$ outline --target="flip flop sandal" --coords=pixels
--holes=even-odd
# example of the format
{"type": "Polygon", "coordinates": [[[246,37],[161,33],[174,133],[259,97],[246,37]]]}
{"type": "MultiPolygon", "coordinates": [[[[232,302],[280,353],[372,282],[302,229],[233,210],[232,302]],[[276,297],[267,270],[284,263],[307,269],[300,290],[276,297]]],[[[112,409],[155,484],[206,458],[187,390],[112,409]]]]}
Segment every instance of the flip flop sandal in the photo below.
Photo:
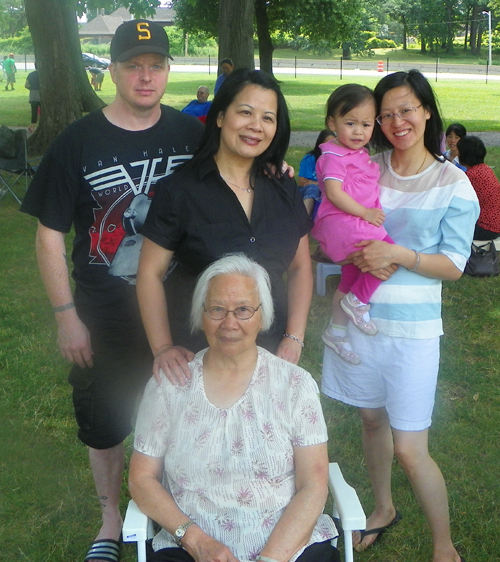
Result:
{"type": "Polygon", "coordinates": [[[91,562],[96,560],[110,562],[119,562],[120,552],[120,542],[112,539],[103,539],[92,542],[85,558],[83,562],[91,562]]]}
{"type": "Polygon", "coordinates": [[[402,516],[400,512],[396,511],[396,514],[393,520],[387,525],[383,527],[375,528],[367,530],[360,530],[361,538],[360,542],[354,547],[357,552],[363,552],[368,548],[374,545],[382,536],[387,530],[394,526],[402,520],[402,516]],[[368,535],[372,535],[373,534],[377,534],[377,536],[373,542],[368,546],[366,547],[361,544],[364,538],[368,535]]]}

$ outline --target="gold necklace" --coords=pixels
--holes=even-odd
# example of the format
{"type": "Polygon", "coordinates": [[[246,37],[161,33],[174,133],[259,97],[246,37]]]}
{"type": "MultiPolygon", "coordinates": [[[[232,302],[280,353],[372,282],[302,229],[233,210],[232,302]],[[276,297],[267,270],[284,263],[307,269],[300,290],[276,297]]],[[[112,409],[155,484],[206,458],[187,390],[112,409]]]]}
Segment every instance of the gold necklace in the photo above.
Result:
{"type": "Polygon", "coordinates": [[[224,177],[221,173],[220,176],[226,183],[227,183],[232,185],[245,192],[250,193],[251,193],[251,188],[245,188],[240,186],[224,177]]]}
{"type": "Polygon", "coordinates": [[[415,175],[418,175],[425,163],[427,156],[427,151],[424,156],[424,159],[421,165],[417,171],[415,175]]]}
{"type": "MultiPolygon", "coordinates": [[[[416,173],[411,175],[418,175],[419,173],[422,169],[426,161],[427,157],[427,152],[425,152],[424,159],[422,163],[416,173]]],[[[391,166],[393,169],[394,170],[393,160],[394,152],[392,152],[391,157],[391,166]]]]}

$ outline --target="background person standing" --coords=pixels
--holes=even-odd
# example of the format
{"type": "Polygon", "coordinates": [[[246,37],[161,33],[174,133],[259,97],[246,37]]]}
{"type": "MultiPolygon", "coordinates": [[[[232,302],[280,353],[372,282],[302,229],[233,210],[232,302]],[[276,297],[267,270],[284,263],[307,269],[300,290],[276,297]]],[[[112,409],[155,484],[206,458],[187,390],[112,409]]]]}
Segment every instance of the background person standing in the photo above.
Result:
{"type": "Polygon", "coordinates": [[[218,77],[215,84],[214,91],[214,95],[216,95],[222,84],[225,80],[234,70],[234,65],[233,61],[229,58],[223,58],[220,64],[221,73],[218,77]]]}
{"type": "Polygon", "coordinates": [[[5,90],[8,90],[9,83],[11,86],[11,90],[14,90],[14,83],[16,82],[15,75],[17,71],[15,64],[14,58],[14,54],[10,53],[8,58],[4,62],[4,69],[6,73],[6,83],[5,90]]]}
{"type": "Polygon", "coordinates": [[[0,66],[2,70],[2,74],[0,78],[0,81],[3,81],[7,79],[7,75],[4,66],[4,64],[8,57],[5,55],[0,63],[0,66]]]}
{"type": "Polygon", "coordinates": [[[29,89],[29,102],[31,106],[31,123],[28,129],[31,133],[35,130],[38,118],[38,113],[40,106],[40,87],[39,76],[36,61],[35,63],[35,71],[28,74],[25,84],[25,88],[29,89]]]}
{"type": "Polygon", "coordinates": [[[104,72],[100,69],[96,67],[90,67],[87,69],[91,75],[91,84],[94,88],[95,91],[99,91],[102,89],[102,85],[104,77],[104,72]]]}

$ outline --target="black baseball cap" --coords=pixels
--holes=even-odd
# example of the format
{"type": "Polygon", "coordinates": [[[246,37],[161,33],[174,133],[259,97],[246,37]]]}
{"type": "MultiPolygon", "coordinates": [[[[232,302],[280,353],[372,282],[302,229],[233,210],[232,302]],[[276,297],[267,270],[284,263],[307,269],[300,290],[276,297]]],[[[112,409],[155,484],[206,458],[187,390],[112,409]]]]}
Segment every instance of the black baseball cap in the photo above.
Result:
{"type": "Polygon", "coordinates": [[[148,20],[140,19],[128,21],[120,25],[117,29],[110,45],[110,54],[112,62],[124,62],[138,55],[143,54],[156,53],[169,58],[173,60],[169,52],[169,42],[168,37],[164,29],[160,24],[148,20]]]}

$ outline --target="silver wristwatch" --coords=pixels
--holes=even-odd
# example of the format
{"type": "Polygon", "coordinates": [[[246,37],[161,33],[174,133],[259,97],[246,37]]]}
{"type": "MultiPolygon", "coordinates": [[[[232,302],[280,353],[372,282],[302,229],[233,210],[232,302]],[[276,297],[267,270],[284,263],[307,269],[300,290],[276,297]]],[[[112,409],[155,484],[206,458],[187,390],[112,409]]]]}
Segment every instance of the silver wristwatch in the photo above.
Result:
{"type": "Polygon", "coordinates": [[[178,546],[181,546],[181,541],[185,534],[187,529],[192,525],[195,524],[193,523],[195,522],[190,520],[185,523],[179,526],[175,531],[173,536],[174,540],[178,546]]]}

